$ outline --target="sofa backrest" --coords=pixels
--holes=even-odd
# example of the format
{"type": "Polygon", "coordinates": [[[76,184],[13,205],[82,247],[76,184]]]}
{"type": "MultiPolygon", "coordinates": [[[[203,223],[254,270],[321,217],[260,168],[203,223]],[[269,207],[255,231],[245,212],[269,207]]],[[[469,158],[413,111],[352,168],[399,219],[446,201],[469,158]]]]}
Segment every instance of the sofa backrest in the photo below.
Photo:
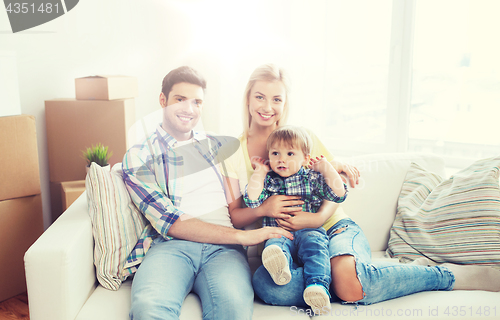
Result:
{"type": "Polygon", "coordinates": [[[431,154],[409,153],[389,153],[387,154],[372,154],[343,159],[343,161],[354,165],[360,170],[361,176],[359,185],[354,188],[349,188],[349,194],[342,206],[346,214],[350,216],[363,230],[368,239],[372,251],[382,251],[386,249],[389,238],[389,232],[395,217],[398,199],[404,179],[411,162],[415,162],[423,167],[444,177],[445,173],[444,162],[440,157],[431,154]]]}

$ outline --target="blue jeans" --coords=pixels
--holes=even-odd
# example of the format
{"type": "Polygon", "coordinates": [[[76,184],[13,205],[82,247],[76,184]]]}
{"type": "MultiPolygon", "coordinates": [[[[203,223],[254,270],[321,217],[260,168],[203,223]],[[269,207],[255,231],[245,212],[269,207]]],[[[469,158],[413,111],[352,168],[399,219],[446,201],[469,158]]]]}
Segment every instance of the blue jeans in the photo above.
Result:
{"type": "Polygon", "coordinates": [[[302,278],[306,287],[311,284],[322,284],[328,291],[331,281],[331,268],[329,259],[328,242],[328,237],[325,230],[322,228],[313,229],[309,228],[294,232],[294,241],[285,237],[268,239],[266,243],[266,247],[270,245],[277,245],[282,249],[288,259],[288,264],[292,270],[294,265],[292,261],[297,261],[298,264],[303,265],[303,274],[302,278]]]}
{"type": "MultiPolygon", "coordinates": [[[[361,228],[351,219],[342,219],[327,231],[330,240],[329,245],[330,258],[342,255],[354,255],[357,274],[363,290],[364,298],[355,302],[361,304],[371,304],[423,291],[440,290],[452,290],[455,278],[449,269],[439,266],[430,267],[415,265],[409,265],[380,262],[372,263],[369,244],[361,228]],[[346,230],[335,233],[343,228],[346,230]]],[[[261,266],[255,273],[252,280],[255,292],[264,302],[275,305],[307,307],[301,295],[304,289],[303,274],[303,268],[298,266],[292,270],[292,280],[284,286],[276,286],[266,270],[261,266]]],[[[332,301],[340,301],[331,291],[332,301]]]]}
{"type": "Polygon", "coordinates": [[[254,297],[251,282],[251,275],[244,248],[237,245],[214,245],[174,239],[167,241],[160,238],[155,241],[140,266],[133,279],[131,296],[132,304],[130,314],[130,319],[178,319],[183,302],[188,293],[192,291],[198,295],[202,303],[203,319],[252,319],[254,297]]]}

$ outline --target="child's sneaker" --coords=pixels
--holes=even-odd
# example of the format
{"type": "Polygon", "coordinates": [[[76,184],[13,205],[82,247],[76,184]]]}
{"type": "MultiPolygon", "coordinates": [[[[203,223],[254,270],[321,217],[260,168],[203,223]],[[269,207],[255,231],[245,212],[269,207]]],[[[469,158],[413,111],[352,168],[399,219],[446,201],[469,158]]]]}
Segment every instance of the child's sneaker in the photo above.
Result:
{"type": "Polygon", "coordinates": [[[285,255],[280,247],[276,245],[269,245],[263,250],[262,255],[262,261],[264,266],[269,273],[273,280],[277,285],[284,285],[290,282],[291,278],[291,273],[288,265],[288,261],[285,255]]]}
{"type": "Polygon", "coordinates": [[[303,293],[303,297],[306,303],[306,304],[310,306],[315,315],[327,314],[331,311],[330,296],[329,292],[323,285],[317,284],[312,284],[307,286],[303,293]]]}

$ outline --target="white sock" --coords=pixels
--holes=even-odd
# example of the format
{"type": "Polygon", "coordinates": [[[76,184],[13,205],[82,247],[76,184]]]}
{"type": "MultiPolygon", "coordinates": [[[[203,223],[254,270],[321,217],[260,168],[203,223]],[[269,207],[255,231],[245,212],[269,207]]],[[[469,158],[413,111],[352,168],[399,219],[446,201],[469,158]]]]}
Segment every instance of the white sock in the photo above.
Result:
{"type": "Polygon", "coordinates": [[[441,265],[451,270],[455,277],[455,281],[454,290],[479,290],[499,292],[500,290],[500,270],[488,266],[468,265],[460,265],[449,263],[445,263],[441,265]]]}

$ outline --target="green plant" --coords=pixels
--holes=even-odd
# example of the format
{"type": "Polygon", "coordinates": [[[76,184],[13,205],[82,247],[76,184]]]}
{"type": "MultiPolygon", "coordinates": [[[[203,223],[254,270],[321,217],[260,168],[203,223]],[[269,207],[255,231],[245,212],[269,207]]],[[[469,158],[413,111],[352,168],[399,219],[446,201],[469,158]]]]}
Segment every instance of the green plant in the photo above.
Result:
{"type": "Polygon", "coordinates": [[[100,143],[96,144],[98,145],[93,145],[89,148],[88,148],[84,151],[82,151],[83,155],[83,156],[87,161],[88,167],[93,162],[95,162],[102,167],[108,165],[108,161],[111,156],[113,156],[111,150],[108,154],[108,146],[104,146],[100,143]]]}

